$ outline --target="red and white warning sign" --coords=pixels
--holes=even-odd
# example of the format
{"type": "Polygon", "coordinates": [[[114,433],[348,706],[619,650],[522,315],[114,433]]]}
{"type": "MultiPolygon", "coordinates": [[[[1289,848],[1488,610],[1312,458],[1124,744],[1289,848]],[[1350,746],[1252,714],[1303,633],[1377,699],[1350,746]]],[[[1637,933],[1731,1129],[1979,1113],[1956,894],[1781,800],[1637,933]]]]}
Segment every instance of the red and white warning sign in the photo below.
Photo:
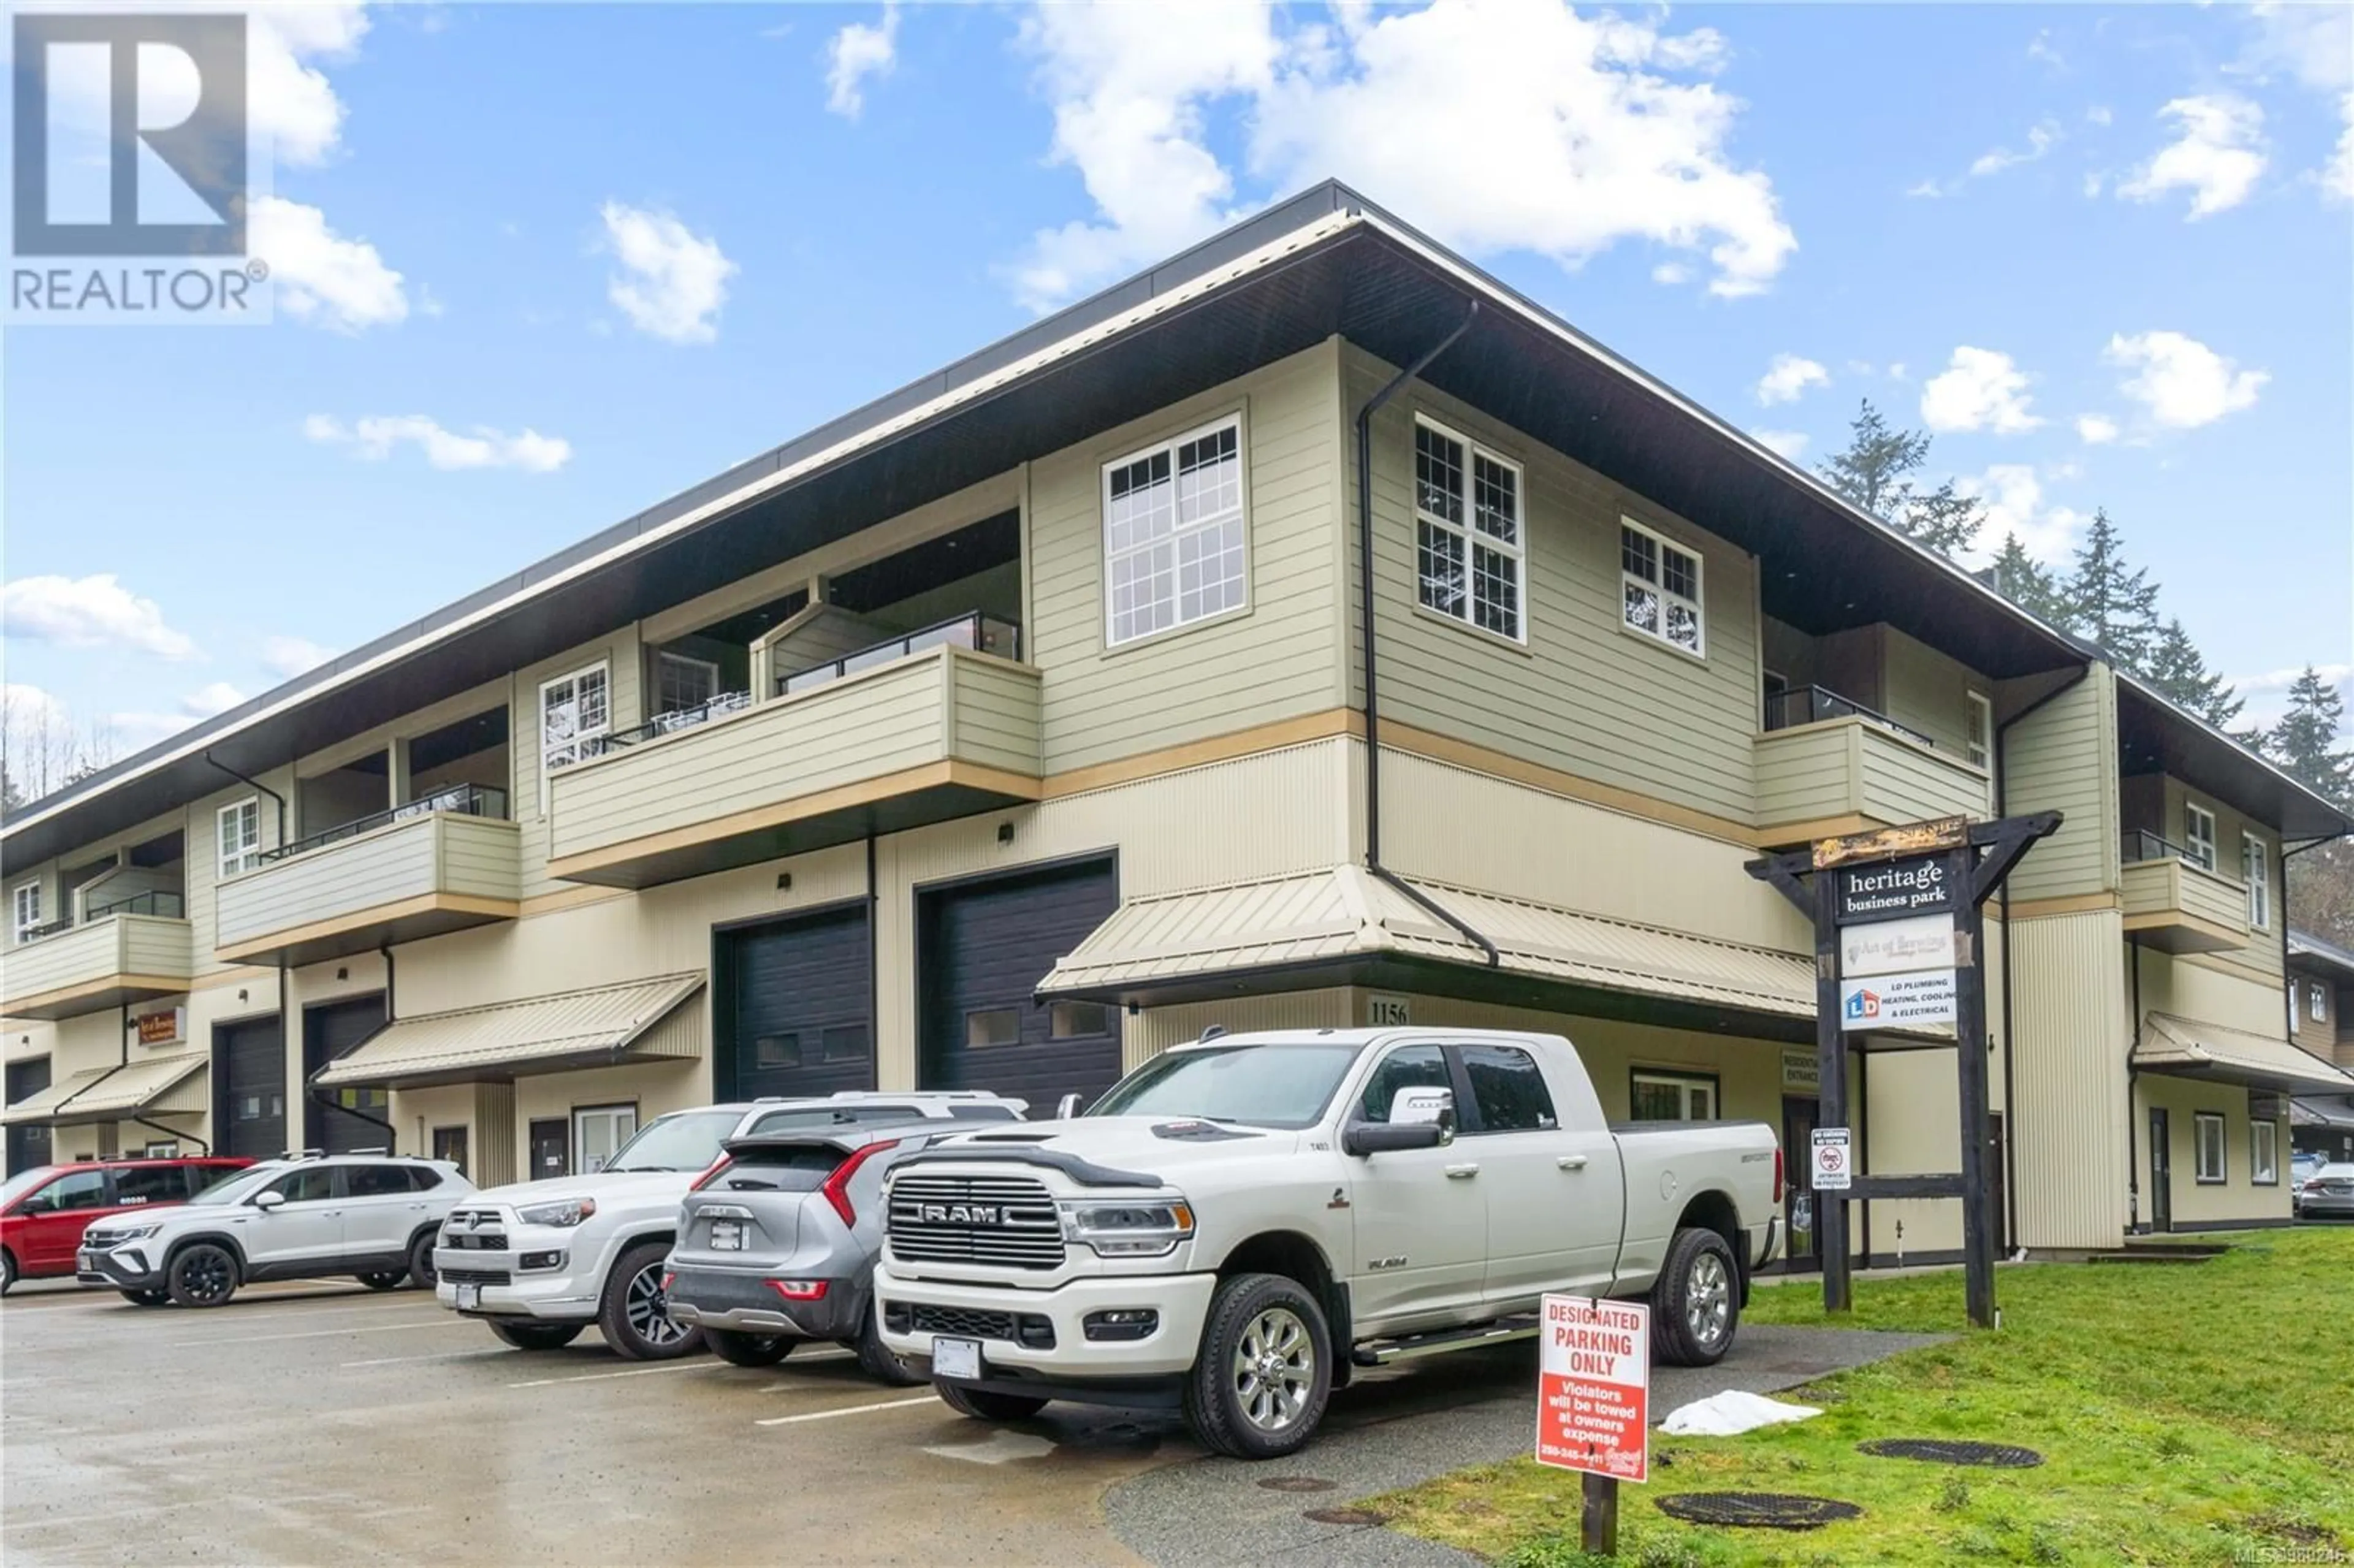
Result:
{"type": "Polygon", "coordinates": [[[1649,1308],[1640,1303],[1547,1294],[1542,1303],[1539,1416],[1535,1457],[1541,1463],[1633,1482],[1648,1482],[1648,1407],[1650,1331],[1649,1308]]]}

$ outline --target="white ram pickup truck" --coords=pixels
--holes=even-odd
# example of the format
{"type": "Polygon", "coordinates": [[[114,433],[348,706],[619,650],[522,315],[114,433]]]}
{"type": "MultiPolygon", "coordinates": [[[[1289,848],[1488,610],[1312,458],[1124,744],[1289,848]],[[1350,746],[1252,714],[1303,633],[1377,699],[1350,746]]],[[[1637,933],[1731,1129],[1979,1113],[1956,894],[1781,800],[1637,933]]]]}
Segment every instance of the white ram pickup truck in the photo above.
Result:
{"type": "Polygon", "coordinates": [[[1713,1363],[1731,1346],[1752,1273],[1776,1247],[1783,1167],[1775,1134],[1758,1122],[1608,1124],[1575,1048],[1560,1035],[1464,1030],[1380,1029],[1209,1035],[1161,1055],[1121,1080],[1083,1118],[975,1131],[927,1148],[894,1168],[886,1181],[887,1244],[874,1282],[885,1341],[961,1414],[986,1420],[1021,1419],[1055,1399],[1180,1409],[1204,1446],[1240,1458],[1275,1457],[1304,1446],[1355,1367],[1535,1335],[1539,1297],[1550,1291],[1649,1300],[1658,1358],[1680,1365],[1713,1363]]]}

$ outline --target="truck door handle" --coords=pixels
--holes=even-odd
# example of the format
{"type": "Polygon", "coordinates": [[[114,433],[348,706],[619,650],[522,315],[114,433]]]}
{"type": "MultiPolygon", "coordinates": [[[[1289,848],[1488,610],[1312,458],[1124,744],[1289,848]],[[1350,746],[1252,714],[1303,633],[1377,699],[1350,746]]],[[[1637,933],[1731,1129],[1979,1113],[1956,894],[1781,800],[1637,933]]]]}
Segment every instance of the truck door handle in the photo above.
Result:
{"type": "Polygon", "coordinates": [[[1588,1156],[1582,1154],[1573,1154],[1561,1157],[1557,1161],[1558,1168],[1567,1171],[1579,1171],[1584,1170],[1589,1162],[1588,1156]]]}
{"type": "Polygon", "coordinates": [[[1445,1175],[1451,1180],[1468,1179],[1476,1176],[1479,1168],[1477,1163],[1450,1164],[1445,1168],[1445,1175]]]}

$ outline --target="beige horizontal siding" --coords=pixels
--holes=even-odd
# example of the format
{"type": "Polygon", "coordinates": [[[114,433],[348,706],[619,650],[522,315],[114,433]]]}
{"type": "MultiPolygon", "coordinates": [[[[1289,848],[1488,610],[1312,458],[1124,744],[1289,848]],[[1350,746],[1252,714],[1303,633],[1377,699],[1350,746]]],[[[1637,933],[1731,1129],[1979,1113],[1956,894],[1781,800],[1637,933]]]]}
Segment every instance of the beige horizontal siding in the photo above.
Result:
{"type": "Polygon", "coordinates": [[[959,758],[1023,775],[1034,777],[1042,770],[1041,678],[1036,671],[982,657],[953,657],[948,673],[953,683],[953,722],[949,749],[959,758]]]}
{"type": "Polygon", "coordinates": [[[168,980],[191,974],[190,927],[186,921],[139,915],[119,915],[9,949],[5,961],[5,997],[12,1001],[98,981],[118,975],[139,975],[168,980]]]}
{"type": "Polygon", "coordinates": [[[2005,737],[2006,810],[2016,815],[2058,809],[2066,818],[2057,833],[2037,844],[2012,874],[2007,885],[2014,902],[2112,892],[2117,887],[2120,831],[2117,778],[2118,742],[2113,676],[2105,665],[2094,664],[2084,679],[2013,724],[2005,737]]]}
{"type": "Polygon", "coordinates": [[[440,861],[437,890],[461,895],[513,901],[521,895],[518,854],[519,829],[514,822],[459,814],[435,815],[440,861]]]}
{"type": "Polygon", "coordinates": [[[1847,717],[1758,735],[1755,743],[1758,825],[1825,821],[1855,813],[1885,826],[1958,814],[1980,819],[1988,813],[1988,785],[1985,775],[1945,753],[1923,747],[1866,719],[1847,717]]]}
{"type": "Polygon", "coordinates": [[[519,832],[515,824],[447,813],[434,813],[402,821],[258,868],[218,885],[218,943],[233,950],[274,935],[426,895],[447,893],[507,900],[517,897],[519,832]]]}
{"type": "Polygon", "coordinates": [[[1881,627],[1883,669],[1881,711],[1891,718],[1927,736],[1938,749],[1960,762],[1967,761],[1967,694],[1973,690],[1988,692],[1991,684],[1957,661],[1893,627],[1881,627]]]}

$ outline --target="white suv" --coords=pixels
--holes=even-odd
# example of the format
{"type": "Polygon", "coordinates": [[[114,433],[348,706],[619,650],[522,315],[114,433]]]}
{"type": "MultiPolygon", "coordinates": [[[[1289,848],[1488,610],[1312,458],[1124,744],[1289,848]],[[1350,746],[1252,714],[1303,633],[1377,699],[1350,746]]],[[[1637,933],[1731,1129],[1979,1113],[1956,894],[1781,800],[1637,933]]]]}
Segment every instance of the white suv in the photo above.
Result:
{"type": "Polygon", "coordinates": [[[552,1350],[568,1343],[593,1323],[610,1348],[630,1360],[656,1360],[683,1355],[702,1348],[701,1332],[670,1319],[665,1290],[666,1267],[683,1200],[694,1184],[721,1159],[723,1142],[731,1137],[919,1118],[981,1124],[1018,1120],[1027,1104],[982,1092],[848,1092],[820,1097],[742,1102],[671,1113],[647,1123],[598,1171],[482,1191],[450,1213],[433,1256],[439,1301],[463,1315],[482,1319],[501,1340],[519,1350],[552,1350]]]}
{"type": "Polygon", "coordinates": [[[220,1306],[245,1282],[352,1275],[375,1289],[389,1289],[406,1282],[432,1285],[432,1241],[451,1205],[475,1191],[451,1162],[385,1155],[324,1156],[313,1151],[263,1161],[228,1175],[181,1205],[111,1215],[88,1227],[77,1250],[76,1276],[82,1283],[112,1287],[141,1305],[220,1306]]]}

